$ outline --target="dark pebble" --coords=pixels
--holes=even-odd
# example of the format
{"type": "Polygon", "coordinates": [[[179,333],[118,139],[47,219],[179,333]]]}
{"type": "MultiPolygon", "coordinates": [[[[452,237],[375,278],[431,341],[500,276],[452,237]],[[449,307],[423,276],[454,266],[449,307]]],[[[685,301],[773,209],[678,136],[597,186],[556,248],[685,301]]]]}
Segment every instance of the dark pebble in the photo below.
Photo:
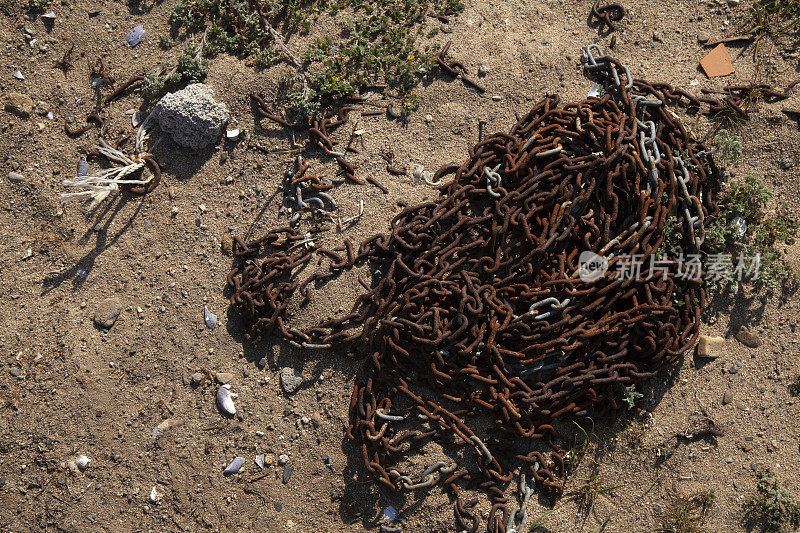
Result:
{"type": "Polygon", "coordinates": [[[292,466],[287,464],[284,468],[283,473],[283,483],[286,484],[288,483],[290,479],[293,472],[292,466]]]}

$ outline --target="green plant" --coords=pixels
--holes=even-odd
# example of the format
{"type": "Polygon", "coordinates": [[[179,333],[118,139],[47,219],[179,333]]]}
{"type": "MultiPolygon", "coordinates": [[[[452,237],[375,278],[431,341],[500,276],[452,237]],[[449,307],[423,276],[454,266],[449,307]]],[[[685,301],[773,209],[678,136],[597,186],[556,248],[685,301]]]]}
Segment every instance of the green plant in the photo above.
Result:
{"type": "Polygon", "coordinates": [[[28,0],[27,8],[29,12],[34,13],[42,13],[46,9],[50,2],[50,0],[28,0]]]}
{"type": "Polygon", "coordinates": [[[768,533],[780,533],[788,530],[790,526],[795,527],[800,523],[800,506],[772,472],[766,471],[760,474],[756,492],[745,504],[745,517],[748,522],[760,524],[762,531],[768,533]]]}
{"type": "Polygon", "coordinates": [[[584,458],[595,435],[594,430],[594,423],[593,419],[587,417],[586,419],[590,422],[591,426],[588,431],[576,421],[572,421],[578,429],[579,429],[583,436],[582,442],[568,450],[564,457],[565,466],[568,471],[574,471],[584,458]]]}
{"type": "Polygon", "coordinates": [[[628,409],[632,409],[635,405],[636,402],[640,400],[644,397],[641,393],[637,391],[635,385],[631,385],[623,388],[623,402],[627,403],[628,409]]]}
{"type": "Polygon", "coordinates": [[[742,147],[741,138],[735,135],[731,135],[726,129],[720,129],[715,138],[715,142],[717,146],[716,152],[720,154],[722,159],[729,164],[738,165],[742,154],[742,147]]]}
{"type": "Polygon", "coordinates": [[[201,57],[200,49],[197,44],[190,43],[185,47],[172,70],[165,74],[162,68],[161,72],[153,71],[146,74],[141,90],[141,95],[144,100],[149,101],[158,99],[168,90],[176,89],[191,83],[202,82],[207,73],[208,62],[201,57]]]}
{"type": "Polygon", "coordinates": [[[708,512],[714,503],[715,495],[713,490],[706,490],[697,492],[687,497],[674,495],[670,498],[667,507],[661,515],[657,531],[665,533],[700,533],[704,531],[703,526],[708,512]]]}
{"type": "Polygon", "coordinates": [[[791,383],[788,386],[788,392],[793,396],[800,396],[800,374],[794,376],[791,383]]]}

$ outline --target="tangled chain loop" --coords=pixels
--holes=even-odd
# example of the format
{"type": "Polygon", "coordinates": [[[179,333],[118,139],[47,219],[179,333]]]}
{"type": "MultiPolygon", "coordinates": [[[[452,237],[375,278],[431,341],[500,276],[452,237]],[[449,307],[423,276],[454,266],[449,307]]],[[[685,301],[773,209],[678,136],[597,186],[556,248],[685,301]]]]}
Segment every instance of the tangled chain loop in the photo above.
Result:
{"type": "Polygon", "coordinates": [[[677,257],[661,260],[657,275],[646,260],[657,255],[667,217],[675,216],[683,223],[682,249],[694,252],[702,242],[704,221],[715,214],[715,166],[704,146],[693,140],[665,104],[676,99],[648,83],[633,79],[627,68],[592,45],[582,58],[588,73],[601,79],[606,94],[560,107],[558,96],[547,96],[506,133],[492,134],[471,148],[466,163],[440,168],[434,180],[454,174],[437,199],[404,210],[392,219],[390,233],[374,235],[356,248],[349,240],[333,251],[316,244],[291,248],[304,235],[293,228],[273,229],[253,242],[236,241],[236,259],[228,278],[232,304],[241,314],[250,342],[274,334],[302,348],[347,347],[367,354],[364,373],[353,387],[348,434],[360,447],[366,469],[388,490],[420,490],[440,484],[452,495],[458,530],[477,531],[480,518],[459,493],[464,486],[482,490],[492,501],[488,530],[497,533],[524,529],[524,506],[532,492],[526,478],[553,500],[561,496],[565,451],[558,443],[557,423],[574,417],[593,416],[619,408],[622,388],[654,376],[659,368],[674,361],[695,343],[704,295],[700,282],[680,276],[677,257]],[[347,314],[302,331],[286,324],[285,310],[297,292],[303,305],[312,297],[308,288],[367,261],[380,270],[347,314]],[[421,472],[402,472],[410,456],[433,440],[448,458],[421,472]],[[590,282],[580,276],[580,252],[594,252],[608,261],[609,269],[590,282]],[[613,268],[636,254],[645,258],[640,276],[618,276],[613,268]],[[510,512],[504,489],[518,476],[520,511],[510,512]],[[300,281],[298,273],[316,257],[330,259],[330,264],[300,281]]]}

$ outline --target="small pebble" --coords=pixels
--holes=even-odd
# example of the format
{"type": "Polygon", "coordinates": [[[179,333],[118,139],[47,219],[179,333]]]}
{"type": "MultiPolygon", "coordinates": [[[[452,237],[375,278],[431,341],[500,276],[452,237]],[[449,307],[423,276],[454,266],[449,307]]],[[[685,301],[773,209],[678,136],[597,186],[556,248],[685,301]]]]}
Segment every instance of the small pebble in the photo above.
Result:
{"type": "Polygon", "coordinates": [[[487,76],[489,72],[489,70],[488,66],[485,62],[481,62],[478,68],[477,75],[482,78],[487,76]]]}
{"type": "Polygon", "coordinates": [[[230,384],[233,380],[234,376],[232,373],[224,372],[219,372],[215,374],[215,379],[219,385],[230,384]]]}
{"type": "Polygon", "coordinates": [[[285,367],[281,369],[280,378],[281,385],[284,391],[288,394],[295,392],[299,388],[303,381],[303,377],[301,373],[290,367],[285,367]]]}
{"type": "Polygon", "coordinates": [[[697,35],[697,39],[699,43],[704,43],[708,42],[711,38],[711,36],[709,32],[705,31],[699,31],[697,35]]]}
{"type": "Polygon", "coordinates": [[[734,395],[732,391],[730,390],[726,390],[723,396],[722,400],[722,404],[725,405],[729,404],[734,401],[734,395]]]}
{"type": "Polygon", "coordinates": [[[741,326],[735,335],[735,338],[744,345],[750,348],[756,348],[760,346],[762,342],[760,337],[755,331],[751,329],[746,326],[741,326]]]}
{"type": "Polygon", "coordinates": [[[283,483],[286,484],[288,483],[290,479],[293,472],[292,466],[288,464],[284,466],[283,474],[282,479],[283,477],[283,483]]]}
{"type": "Polygon", "coordinates": [[[122,306],[118,299],[114,298],[108,298],[103,300],[99,303],[95,312],[94,319],[95,324],[100,327],[106,329],[110,329],[116,321],[122,310],[122,306]]]}
{"type": "Polygon", "coordinates": [[[25,181],[25,176],[21,174],[16,172],[9,172],[8,174],[8,178],[10,182],[16,183],[20,183],[24,181],[25,181]]]}
{"type": "Polygon", "coordinates": [[[287,464],[289,460],[289,459],[288,455],[284,454],[280,454],[278,458],[278,465],[282,466],[287,464]]]}

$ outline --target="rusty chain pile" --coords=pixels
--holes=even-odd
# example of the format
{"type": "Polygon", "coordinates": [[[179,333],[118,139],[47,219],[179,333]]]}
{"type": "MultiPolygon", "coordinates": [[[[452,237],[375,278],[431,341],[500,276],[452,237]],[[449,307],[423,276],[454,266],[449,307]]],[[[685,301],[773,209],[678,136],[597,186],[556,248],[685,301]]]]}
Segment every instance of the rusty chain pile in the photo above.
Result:
{"type": "Polygon", "coordinates": [[[385,489],[412,491],[440,485],[453,497],[457,529],[475,532],[480,524],[474,501],[465,501],[463,488],[482,490],[492,501],[488,530],[494,532],[522,531],[526,504],[535,487],[554,500],[563,494],[558,478],[566,475],[565,450],[559,443],[558,422],[617,410],[623,388],[649,378],[692,346],[697,336],[704,293],[700,281],[679,277],[679,258],[660,259],[658,274],[648,261],[657,255],[667,217],[674,216],[683,222],[682,250],[694,254],[703,243],[705,222],[715,214],[715,165],[704,146],[692,138],[667,105],[682,99],[678,90],[633,79],[627,68],[592,44],[582,57],[586,71],[601,80],[606,94],[561,106],[557,95],[544,98],[506,133],[492,134],[471,148],[466,163],[441,168],[434,180],[454,174],[437,199],[406,209],[392,219],[390,233],[376,235],[357,245],[346,239],[342,248],[328,249],[309,241],[300,230],[288,227],[271,230],[252,242],[235,241],[236,259],[228,277],[232,305],[242,316],[248,340],[254,342],[273,334],[307,350],[340,346],[366,355],[365,371],[352,390],[348,435],[359,444],[365,467],[385,489]],[[361,264],[370,264],[376,274],[347,314],[302,331],[287,323],[286,310],[297,293],[301,307],[311,299],[310,287],[361,264]],[[440,445],[444,458],[423,471],[410,471],[407,459],[432,440],[440,445]],[[608,269],[593,280],[584,280],[579,259],[584,251],[607,259],[608,269]],[[640,276],[620,276],[617,269],[634,255],[644,258],[640,276]],[[513,504],[505,490],[514,481],[520,502],[513,504]],[[323,259],[330,260],[327,268],[311,267],[323,259]],[[300,280],[305,268],[315,271],[300,280]]]}

